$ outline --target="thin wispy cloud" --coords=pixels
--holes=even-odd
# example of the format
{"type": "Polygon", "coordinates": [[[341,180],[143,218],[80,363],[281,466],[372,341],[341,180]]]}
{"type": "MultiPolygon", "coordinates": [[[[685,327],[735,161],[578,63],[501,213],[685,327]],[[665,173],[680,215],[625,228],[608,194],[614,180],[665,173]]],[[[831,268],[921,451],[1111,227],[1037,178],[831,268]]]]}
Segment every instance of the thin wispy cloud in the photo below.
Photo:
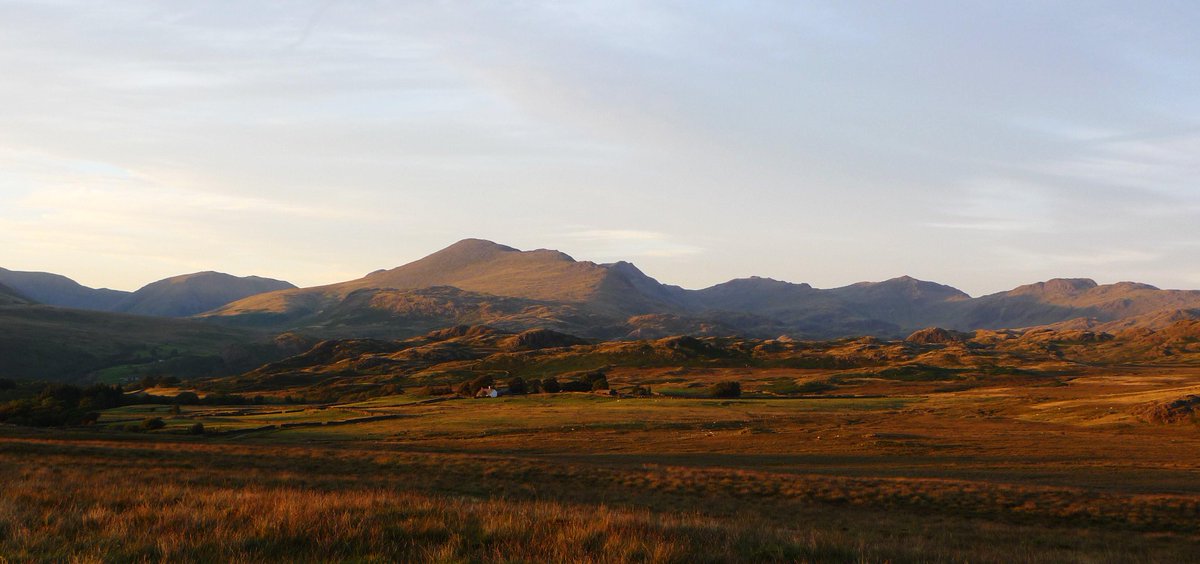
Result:
{"type": "Polygon", "coordinates": [[[1151,284],[1186,285],[1186,252],[1170,244],[1193,236],[1200,212],[1196,186],[1200,148],[1200,63],[1190,52],[1200,13],[1072,2],[1033,6],[915,4],[902,11],[871,10],[841,2],[675,5],[620,2],[389,5],[318,1],[216,5],[125,1],[0,4],[0,170],[1,266],[58,271],[126,287],[182,265],[146,256],[118,267],[79,266],[79,258],[109,231],[149,242],[191,240],[191,233],[215,233],[185,248],[216,269],[248,268],[301,283],[336,282],[335,272],[361,273],[415,259],[459,238],[483,232],[504,243],[561,248],[584,260],[631,259],[665,281],[697,288],[752,273],[828,286],[915,272],[978,293],[1060,274],[1050,262],[1002,252],[1004,245],[1070,256],[1081,242],[1161,256],[1155,260],[1080,264],[1096,279],[1156,276],[1151,284]],[[65,231],[58,251],[38,252],[48,234],[65,231]],[[258,260],[229,259],[228,244],[258,260]]]}

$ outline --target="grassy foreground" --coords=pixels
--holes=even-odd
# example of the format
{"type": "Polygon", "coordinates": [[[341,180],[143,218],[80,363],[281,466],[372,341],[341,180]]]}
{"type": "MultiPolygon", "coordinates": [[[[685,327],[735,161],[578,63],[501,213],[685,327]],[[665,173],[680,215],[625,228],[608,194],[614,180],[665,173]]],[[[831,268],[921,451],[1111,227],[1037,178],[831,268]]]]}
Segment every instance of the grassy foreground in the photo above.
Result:
{"type": "Polygon", "coordinates": [[[1051,519],[980,519],[952,511],[913,512],[904,499],[931,493],[884,481],[862,491],[860,501],[832,499],[868,483],[837,493],[838,480],[800,480],[798,496],[777,492],[754,492],[753,481],[738,473],[675,470],[600,469],[593,475],[583,465],[432,453],[394,453],[385,450],[159,442],[132,443],[76,439],[66,441],[21,437],[0,442],[0,551],[12,562],[39,560],[90,562],[133,561],[607,561],[685,562],[706,561],[1184,561],[1198,546],[1191,537],[1066,526],[1051,519]]]}
{"type": "MultiPolygon", "coordinates": [[[[403,396],[329,407],[195,407],[173,416],[154,406],[126,406],[106,412],[95,430],[54,431],[0,426],[0,560],[100,562],[174,561],[697,562],[756,561],[837,562],[1185,562],[1200,554],[1200,435],[1193,424],[1167,426],[1138,423],[1116,409],[1165,385],[1147,375],[1100,374],[1057,387],[975,389],[927,394],[906,383],[890,397],[761,400],[623,399],[577,394],[425,403],[403,396]],[[122,420],[160,413],[169,419],[166,428],[148,433],[118,432],[122,420]],[[188,436],[183,430],[198,421],[218,434],[188,436]]],[[[1170,394],[1200,384],[1200,374],[1180,370],[1169,378],[1170,394]]]]}

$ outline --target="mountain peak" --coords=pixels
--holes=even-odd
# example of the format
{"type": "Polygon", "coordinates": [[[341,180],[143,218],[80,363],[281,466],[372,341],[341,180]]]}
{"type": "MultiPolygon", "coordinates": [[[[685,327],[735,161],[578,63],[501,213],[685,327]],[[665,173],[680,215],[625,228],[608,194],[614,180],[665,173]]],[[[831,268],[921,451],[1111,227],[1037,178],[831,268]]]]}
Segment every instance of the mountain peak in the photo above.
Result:
{"type": "Polygon", "coordinates": [[[1153,291],[1162,290],[1155,286],[1148,284],[1130,281],[1120,281],[1107,287],[1115,291],[1136,291],[1140,290],[1153,291]]]}
{"type": "Polygon", "coordinates": [[[376,278],[383,279],[394,278],[396,272],[402,269],[409,269],[416,265],[424,265],[426,269],[441,271],[456,270],[492,260],[509,253],[522,253],[518,249],[486,240],[473,238],[467,238],[459,241],[412,263],[391,269],[375,271],[368,275],[368,279],[376,278]]]}
{"type": "Polygon", "coordinates": [[[459,241],[433,254],[448,253],[486,253],[509,252],[521,252],[517,249],[488,240],[475,238],[467,238],[459,241]]]}
{"type": "Polygon", "coordinates": [[[812,289],[811,285],[804,283],[795,283],[779,280],[773,278],[756,276],[741,278],[736,278],[712,287],[713,288],[769,289],[812,289]]]}
{"type": "Polygon", "coordinates": [[[921,280],[907,275],[906,275],[879,282],[862,282],[836,290],[852,295],[858,293],[865,292],[871,295],[877,295],[882,292],[906,297],[910,299],[954,300],[969,299],[969,295],[954,287],[934,282],[921,280]]]}
{"type": "Polygon", "coordinates": [[[219,279],[236,279],[237,277],[227,274],[214,271],[203,271],[192,273],[179,275],[166,278],[151,284],[177,284],[186,283],[192,281],[210,279],[214,280],[219,279]]]}
{"type": "Polygon", "coordinates": [[[243,298],[267,292],[297,288],[293,284],[283,281],[254,276],[240,277],[213,271],[204,271],[171,277],[147,285],[126,297],[114,309],[121,312],[148,315],[172,317],[184,317],[208,311],[243,298]]]}
{"type": "Polygon", "coordinates": [[[373,288],[415,289],[433,286],[452,286],[466,291],[518,298],[560,300],[571,302],[586,301],[598,291],[609,269],[589,262],[579,262],[560,251],[545,249],[526,251],[480,239],[466,239],[413,262],[389,270],[374,272],[364,278],[330,286],[331,291],[343,295],[356,289],[373,288]]]}
{"type": "Polygon", "coordinates": [[[39,303],[61,307],[107,311],[111,311],[119,302],[127,297],[130,293],[116,290],[88,288],[65,276],[53,273],[16,271],[0,268],[0,281],[23,297],[39,303]]]}

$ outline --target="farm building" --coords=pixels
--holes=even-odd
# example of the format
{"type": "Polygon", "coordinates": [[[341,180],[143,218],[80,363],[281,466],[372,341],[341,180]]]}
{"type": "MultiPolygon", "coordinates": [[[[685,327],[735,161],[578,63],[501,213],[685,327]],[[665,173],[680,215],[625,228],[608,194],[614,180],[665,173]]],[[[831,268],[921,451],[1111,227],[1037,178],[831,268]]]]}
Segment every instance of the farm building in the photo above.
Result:
{"type": "Polygon", "coordinates": [[[477,398],[494,398],[510,394],[508,387],[499,387],[489,386],[480,389],[475,396],[477,398]]]}

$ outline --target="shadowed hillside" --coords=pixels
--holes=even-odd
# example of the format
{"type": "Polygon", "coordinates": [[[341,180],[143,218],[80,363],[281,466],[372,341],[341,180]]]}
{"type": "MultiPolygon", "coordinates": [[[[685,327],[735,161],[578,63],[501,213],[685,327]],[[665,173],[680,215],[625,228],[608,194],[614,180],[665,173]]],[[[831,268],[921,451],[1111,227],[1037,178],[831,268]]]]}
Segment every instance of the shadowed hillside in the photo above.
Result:
{"type": "Polygon", "coordinates": [[[45,304],[71,308],[104,311],[111,311],[120,302],[128,296],[129,292],[106,289],[95,289],[84,286],[62,275],[40,272],[22,272],[0,268],[0,282],[6,285],[32,300],[45,304]]]}
{"type": "Polygon", "coordinates": [[[227,274],[209,271],[173,277],[149,284],[126,297],[114,307],[115,311],[135,314],[165,317],[185,317],[211,310],[243,298],[271,291],[296,288],[288,282],[255,276],[237,277],[227,274]]]}
{"type": "Polygon", "coordinates": [[[149,374],[167,374],[184,377],[221,375],[248,369],[283,355],[294,353],[288,346],[277,346],[268,335],[252,331],[223,327],[192,320],[157,318],[124,314],[67,309],[40,305],[5,305],[5,294],[0,292],[0,365],[0,377],[46,380],[90,381],[121,381],[149,374]]]}
{"type": "Polygon", "coordinates": [[[29,303],[29,300],[13,289],[1,283],[0,284],[0,306],[7,305],[25,304],[29,303]]]}

